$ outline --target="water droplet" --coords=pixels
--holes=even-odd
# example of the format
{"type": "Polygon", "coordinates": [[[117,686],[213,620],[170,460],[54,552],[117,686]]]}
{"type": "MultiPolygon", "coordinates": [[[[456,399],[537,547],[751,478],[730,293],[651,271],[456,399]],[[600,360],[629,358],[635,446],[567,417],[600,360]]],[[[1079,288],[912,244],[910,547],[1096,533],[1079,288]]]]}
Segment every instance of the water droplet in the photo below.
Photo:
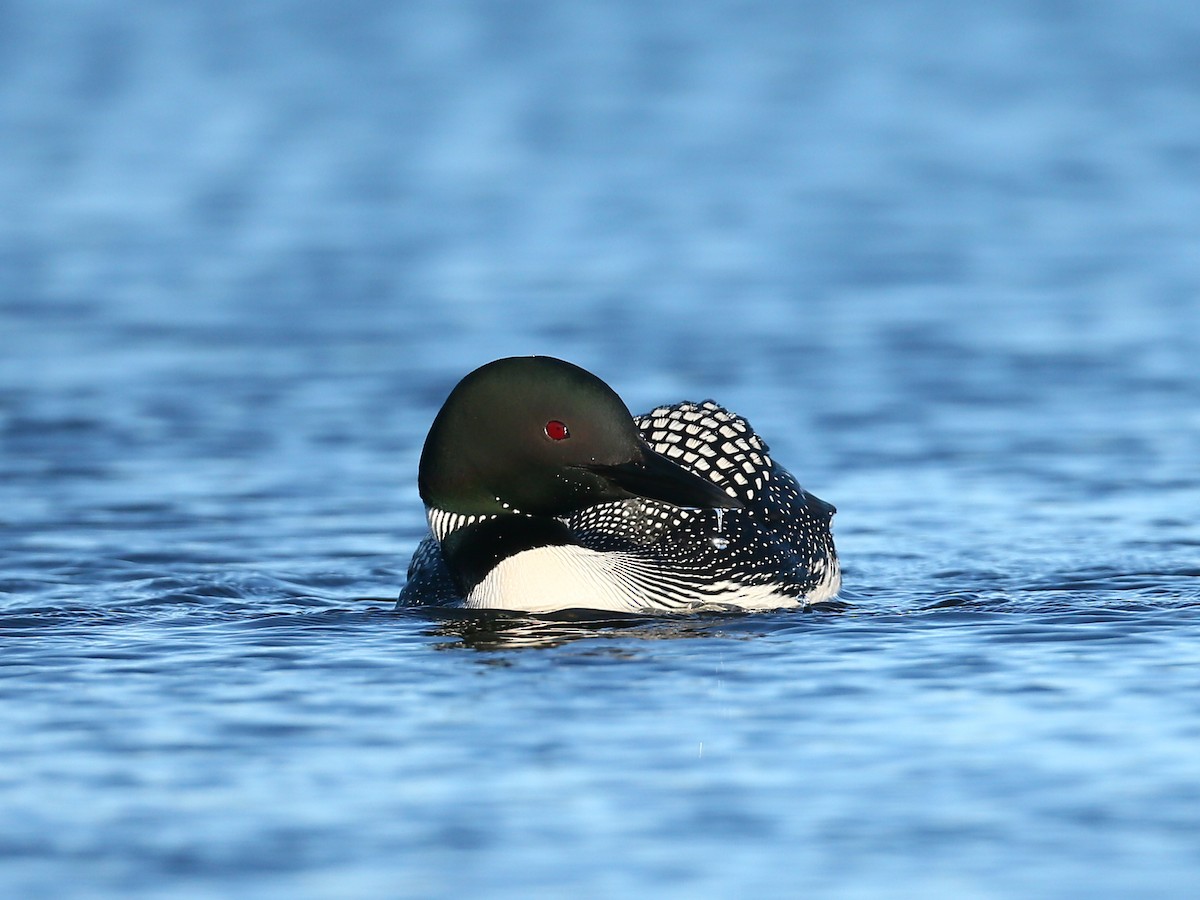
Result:
{"type": "Polygon", "coordinates": [[[723,508],[715,508],[717,527],[716,534],[718,535],[711,538],[711,542],[714,547],[719,550],[723,550],[730,544],[727,538],[720,536],[723,529],[723,519],[725,511],[723,508]]]}

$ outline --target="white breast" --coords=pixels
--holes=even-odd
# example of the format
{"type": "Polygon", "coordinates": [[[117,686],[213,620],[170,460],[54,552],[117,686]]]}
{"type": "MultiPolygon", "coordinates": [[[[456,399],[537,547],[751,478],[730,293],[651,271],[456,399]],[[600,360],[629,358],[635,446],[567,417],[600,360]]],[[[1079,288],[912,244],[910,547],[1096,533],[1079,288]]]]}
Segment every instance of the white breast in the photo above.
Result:
{"type": "Polygon", "coordinates": [[[539,612],[576,608],[626,611],[635,611],[645,607],[633,593],[622,593],[620,579],[616,572],[620,555],[598,552],[576,545],[533,548],[506,558],[496,565],[467,597],[466,605],[473,608],[492,608],[539,612]]]}
{"type": "Polygon", "coordinates": [[[702,589],[678,584],[646,559],[630,554],[594,551],[578,545],[537,547],[503,559],[470,593],[465,604],[472,608],[504,609],[537,613],[576,608],[628,612],[655,611],[684,611],[704,606],[751,610],[765,610],[793,607],[828,598],[836,593],[840,577],[835,567],[806,599],[781,594],[773,584],[747,585],[728,581],[706,585],[702,589]]]}

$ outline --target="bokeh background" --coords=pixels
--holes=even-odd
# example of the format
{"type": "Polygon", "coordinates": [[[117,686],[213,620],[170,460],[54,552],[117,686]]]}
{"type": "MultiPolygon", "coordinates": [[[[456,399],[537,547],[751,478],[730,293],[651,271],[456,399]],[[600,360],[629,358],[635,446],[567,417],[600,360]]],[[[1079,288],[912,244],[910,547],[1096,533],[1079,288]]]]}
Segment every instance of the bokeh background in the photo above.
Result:
{"type": "Polygon", "coordinates": [[[340,892],[526,891],[554,883],[587,897],[618,890],[685,896],[742,891],[980,896],[1181,892],[1197,882],[1195,606],[1200,402],[1200,11],[1188,0],[1062,2],[371,2],[7,0],[0,10],[0,627],[6,636],[0,880],[25,897],[88,891],[338,896],[340,892]],[[850,600],[883,619],[724,625],[690,641],[608,640],[624,661],[595,667],[594,635],[529,639],[539,656],[384,611],[425,528],[414,477],[424,430],[457,377],[496,356],[561,355],[605,377],[634,409],[711,396],[747,416],[806,487],[834,502],[850,600]],[[479,650],[483,665],[430,653],[443,645],[479,650]],[[967,605],[983,620],[907,616],[967,605]],[[554,864],[527,849],[558,842],[564,856],[554,864]],[[1086,652],[1065,634],[1100,636],[1086,652]],[[499,706],[468,706],[479,688],[499,706]]]}
{"type": "MultiPolygon", "coordinates": [[[[1163,367],[1178,353],[1197,289],[1198,17],[1187,3],[1049,3],[781,4],[323,3],[88,3],[5,3],[0,35],[5,315],[17,319],[54,308],[76,328],[229,329],[243,338],[274,331],[277,345],[321,329],[332,353],[386,336],[400,365],[441,365],[454,373],[481,352],[510,353],[534,343],[571,355],[627,357],[633,365],[741,386],[785,365],[802,377],[836,368],[877,369],[881,339],[947,340],[985,320],[993,347],[1117,356],[1154,338],[1163,367]]],[[[853,406],[855,375],[820,383],[853,406]]]]}

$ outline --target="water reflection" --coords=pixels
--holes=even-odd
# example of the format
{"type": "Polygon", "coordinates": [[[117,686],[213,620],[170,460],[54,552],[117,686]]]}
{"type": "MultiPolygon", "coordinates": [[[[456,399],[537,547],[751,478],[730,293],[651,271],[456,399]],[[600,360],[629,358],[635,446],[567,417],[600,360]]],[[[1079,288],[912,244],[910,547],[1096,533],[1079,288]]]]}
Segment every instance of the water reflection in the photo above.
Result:
{"type": "Polygon", "coordinates": [[[535,615],[494,610],[443,609],[439,610],[420,609],[418,614],[432,620],[428,635],[453,639],[433,645],[438,649],[489,651],[536,648],[549,649],[582,640],[611,639],[663,640],[722,637],[755,637],[778,631],[782,621],[795,626],[798,618],[814,613],[836,613],[848,608],[847,604],[837,601],[826,601],[802,610],[790,610],[771,615],[710,611],[669,616],[656,616],[583,610],[563,610],[551,614],[535,615]]]}

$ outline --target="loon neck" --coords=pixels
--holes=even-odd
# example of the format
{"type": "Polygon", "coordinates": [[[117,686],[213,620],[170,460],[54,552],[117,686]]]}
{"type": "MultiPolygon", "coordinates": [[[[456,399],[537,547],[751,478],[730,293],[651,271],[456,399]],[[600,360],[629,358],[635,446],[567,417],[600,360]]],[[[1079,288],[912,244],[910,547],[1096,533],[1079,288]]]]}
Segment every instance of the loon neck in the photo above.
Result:
{"type": "Polygon", "coordinates": [[[540,547],[577,544],[566,525],[556,518],[534,516],[506,514],[483,517],[470,517],[475,521],[465,522],[443,536],[438,535],[445,561],[463,596],[467,596],[501,561],[524,551],[540,547]]]}

